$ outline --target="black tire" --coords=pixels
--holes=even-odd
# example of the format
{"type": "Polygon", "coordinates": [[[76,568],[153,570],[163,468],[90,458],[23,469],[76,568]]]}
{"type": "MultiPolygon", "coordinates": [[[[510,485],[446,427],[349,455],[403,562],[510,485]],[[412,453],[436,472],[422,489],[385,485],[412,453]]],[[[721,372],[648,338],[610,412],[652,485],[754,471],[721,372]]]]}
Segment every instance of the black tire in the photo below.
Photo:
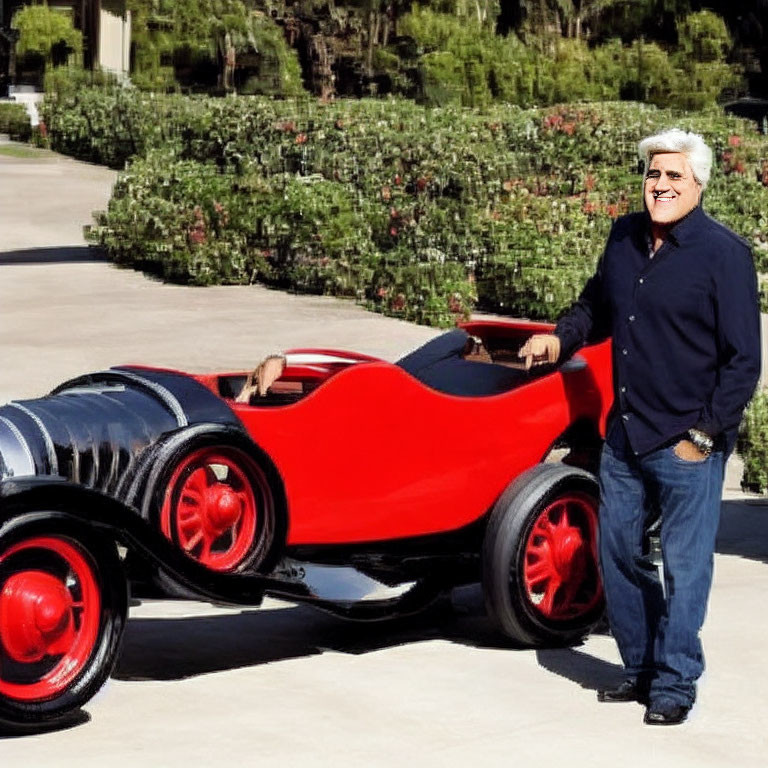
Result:
{"type": "Polygon", "coordinates": [[[111,674],[119,652],[127,614],[127,584],[114,542],[101,538],[84,524],[59,512],[38,511],[5,521],[0,528],[0,705],[0,722],[11,729],[37,727],[56,722],[74,713],[95,695],[111,674]]]}
{"type": "MultiPolygon", "coordinates": [[[[285,513],[286,505],[282,482],[271,461],[247,436],[230,428],[207,425],[199,425],[172,435],[153,455],[153,468],[149,474],[141,514],[194,559],[222,572],[268,572],[274,566],[284,539],[286,527],[285,513]],[[225,529],[223,538],[229,537],[218,551],[209,550],[206,557],[199,549],[189,548],[191,537],[186,538],[180,522],[179,506],[185,482],[203,466],[210,487],[232,488],[235,496],[246,500],[245,507],[251,505],[254,519],[249,533],[238,521],[225,529]],[[217,461],[217,456],[226,471],[221,481],[210,471],[217,461]]],[[[166,589],[169,585],[169,577],[161,577],[160,581],[166,589]]]]}
{"type": "Polygon", "coordinates": [[[596,478],[583,470],[560,464],[541,464],[526,472],[508,487],[493,507],[486,533],[482,553],[483,586],[487,612],[498,629],[515,643],[536,647],[573,644],[581,640],[600,619],[605,609],[596,551],[598,492],[596,478]]]}

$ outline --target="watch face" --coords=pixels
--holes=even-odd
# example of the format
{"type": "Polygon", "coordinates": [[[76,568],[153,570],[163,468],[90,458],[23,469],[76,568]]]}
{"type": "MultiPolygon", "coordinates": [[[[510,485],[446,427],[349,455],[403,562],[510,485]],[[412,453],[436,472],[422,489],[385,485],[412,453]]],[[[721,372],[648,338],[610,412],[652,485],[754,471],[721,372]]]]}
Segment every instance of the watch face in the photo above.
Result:
{"type": "Polygon", "coordinates": [[[708,455],[712,451],[713,445],[713,440],[708,436],[696,429],[691,429],[688,434],[691,441],[700,452],[708,455]]]}

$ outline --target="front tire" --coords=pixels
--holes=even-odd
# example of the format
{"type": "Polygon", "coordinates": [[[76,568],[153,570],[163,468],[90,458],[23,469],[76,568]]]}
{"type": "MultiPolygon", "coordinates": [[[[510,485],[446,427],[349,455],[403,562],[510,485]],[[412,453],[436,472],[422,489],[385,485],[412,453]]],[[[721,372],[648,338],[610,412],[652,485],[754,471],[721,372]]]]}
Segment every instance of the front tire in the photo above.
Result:
{"type": "Polygon", "coordinates": [[[0,528],[0,721],[13,726],[45,725],[67,716],[89,701],[110,675],[117,658],[127,614],[127,586],[114,542],[101,540],[83,525],[54,512],[48,517],[38,513],[6,521],[0,528]]]}
{"type": "Polygon", "coordinates": [[[580,641],[601,617],[605,608],[597,557],[597,529],[598,489],[594,476],[577,468],[556,464],[541,464],[523,474],[502,495],[492,511],[483,546],[483,585],[487,610],[491,619],[501,632],[516,642],[528,646],[568,645],[580,641]]]}

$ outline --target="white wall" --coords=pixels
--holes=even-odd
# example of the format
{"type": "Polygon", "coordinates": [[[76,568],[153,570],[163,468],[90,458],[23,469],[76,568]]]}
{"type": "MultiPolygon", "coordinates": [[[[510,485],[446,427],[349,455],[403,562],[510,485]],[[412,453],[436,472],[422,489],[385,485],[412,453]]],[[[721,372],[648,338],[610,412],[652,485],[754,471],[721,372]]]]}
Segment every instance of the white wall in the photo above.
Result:
{"type": "Polygon", "coordinates": [[[102,70],[112,72],[122,77],[128,75],[130,63],[131,13],[127,9],[123,16],[117,15],[111,10],[102,7],[100,14],[99,52],[98,61],[102,70]]]}

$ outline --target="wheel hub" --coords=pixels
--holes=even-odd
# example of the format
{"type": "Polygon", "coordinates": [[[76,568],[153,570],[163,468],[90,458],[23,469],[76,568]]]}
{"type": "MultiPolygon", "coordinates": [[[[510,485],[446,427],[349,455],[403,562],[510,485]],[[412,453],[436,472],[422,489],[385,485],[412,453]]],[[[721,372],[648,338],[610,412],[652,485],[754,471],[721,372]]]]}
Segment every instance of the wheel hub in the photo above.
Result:
{"type": "Polygon", "coordinates": [[[15,661],[21,663],[33,663],[42,660],[45,656],[64,653],[74,639],[73,612],[73,599],[61,580],[50,574],[41,571],[29,570],[14,574],[4,583],[0,597],[0,638],[7,653],[15,661]]]}
{"type": "Polygon", "coordinates": [[[217,536],[236,525],[241,517],[242,508],[238,496],[229,485],[222,483],[217,483],[206,490],[203,514],[205,518],[205,522],[211,534],[217,536]]]}
{"type": "Polygon", "coordinates": [[[553,564],[562,581],[578,577],[580,571],[579,564],[581,560],[579,556],[584,544],[582,533],[579,529],[571,526],[557,535],[553,543],[552,552],[553,564]]]}
{"type": "Polygon", "coordinates": [[[594,503],[582,496],[574,494],[556,500],[542,511],[536,520],[527,541],[523,574],[529,600],[538,613],[549,619],[556,620],[572,619],[589,614],[602,598],[602,590],[597,569],[594,539],[596,528],[596,515],[594,503]]]}

